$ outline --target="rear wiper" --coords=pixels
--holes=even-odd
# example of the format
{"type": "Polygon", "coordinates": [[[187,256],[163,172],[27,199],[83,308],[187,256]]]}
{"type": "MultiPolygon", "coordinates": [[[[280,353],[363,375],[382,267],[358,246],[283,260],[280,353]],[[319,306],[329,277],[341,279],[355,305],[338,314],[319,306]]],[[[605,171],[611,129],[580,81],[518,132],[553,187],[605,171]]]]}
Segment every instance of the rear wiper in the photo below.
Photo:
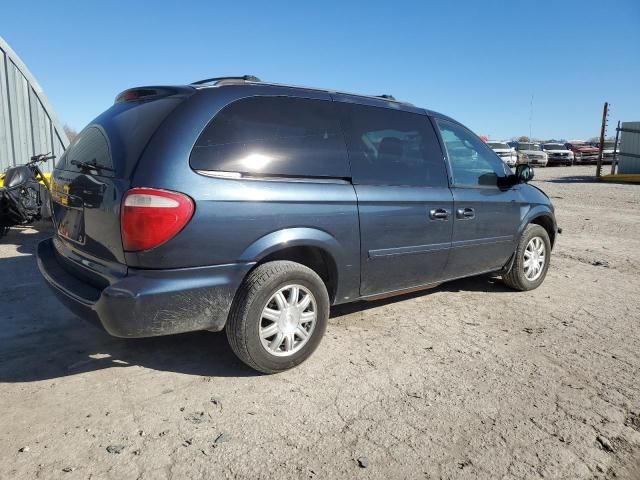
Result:
{"type": "Polygon", "coordinates": [[[78,167],[88,169],[96,169],[109,171],[113,172],[116,171],[112,168],[105,166],[97,164],[98,163],[94,160],[93,162],[86,162],[75,160],[71,160],[71,164],[78,167]]]}

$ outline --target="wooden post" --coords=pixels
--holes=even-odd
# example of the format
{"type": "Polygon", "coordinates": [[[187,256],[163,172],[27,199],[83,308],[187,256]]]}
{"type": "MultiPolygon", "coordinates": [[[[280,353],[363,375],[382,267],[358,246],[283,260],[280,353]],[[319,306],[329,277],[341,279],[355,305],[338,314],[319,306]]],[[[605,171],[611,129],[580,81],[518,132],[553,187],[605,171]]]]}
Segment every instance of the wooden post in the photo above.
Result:
{"type": "Polygon", "coordinates": [[[596,174],[596,178],[600,178],[601,176],[602,161],[605,133],[608,111],[608,104],[606,101],[604,104],[602,120],[600,137],[599,152],[598,156],[596,174]]]}

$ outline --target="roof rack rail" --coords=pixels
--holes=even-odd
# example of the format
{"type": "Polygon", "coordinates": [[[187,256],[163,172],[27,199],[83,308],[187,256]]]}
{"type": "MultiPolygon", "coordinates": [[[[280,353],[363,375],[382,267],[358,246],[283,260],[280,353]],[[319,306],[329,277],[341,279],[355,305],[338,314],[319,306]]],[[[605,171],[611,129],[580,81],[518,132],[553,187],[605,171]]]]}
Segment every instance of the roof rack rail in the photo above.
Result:
{"type": "Polygon", "coordinates": [[[191,83],[191,85],[201,85],[220,81],[229,80],[240,80],[254,82],[262,82],[258,77],[251,75],[244,75],[242,76],[233,76],[215,77],[197,81],[191,83]]]}
{"type": "Polygon", "coordinates": [[[395,97],[393,95],[385,94],[381,94],[383,95],[379,95],[376,97],[380,98],[393,101],[397,101],[395,97]]]}

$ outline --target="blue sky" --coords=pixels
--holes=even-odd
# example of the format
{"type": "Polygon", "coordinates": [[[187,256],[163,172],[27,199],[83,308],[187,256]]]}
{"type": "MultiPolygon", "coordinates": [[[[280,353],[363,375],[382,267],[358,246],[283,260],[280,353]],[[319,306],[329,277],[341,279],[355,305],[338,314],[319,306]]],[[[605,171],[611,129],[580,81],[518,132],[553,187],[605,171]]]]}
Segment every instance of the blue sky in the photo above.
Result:
{"type": "Polygon", "coordinates": [[[446,113],[480,133],[497,139],[529,134],[530,101],[533,94],[533,137],[582,138],[598,135],[603,101],[612,103],[609,133],[614,134],[615,120],[640,120],[640,1],[450,1],[320,2],[238,1],[71,1],[11,1],[1,6],[0,33],[38,78],[61,121],[78,130],[111,104],[116,94],[127,87],[149,84],[180,84],[211,76],[251,73],[265,80],[373,94],[388,93],[417,105],[446,113]]]}

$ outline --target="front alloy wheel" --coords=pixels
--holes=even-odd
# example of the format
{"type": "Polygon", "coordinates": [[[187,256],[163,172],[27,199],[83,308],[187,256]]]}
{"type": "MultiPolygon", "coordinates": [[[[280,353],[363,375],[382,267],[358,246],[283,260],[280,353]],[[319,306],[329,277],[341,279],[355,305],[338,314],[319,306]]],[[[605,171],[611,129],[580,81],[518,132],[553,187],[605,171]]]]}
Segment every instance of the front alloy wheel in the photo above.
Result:
{"type": "Polygon", "coordinates": [[[530,281],[534,281],[538,279],[542,273],[545,263],[545,248],[544,241],[539,237],[533,237],[527,244],[524,254],[524,265],[523,263],[525,277],[530,281]]]}
{"type": "Polygon", "coordinates": [[[505,284],[514,289],[522,291],[532,290],[536,288],[543,282],[549,267],[551,248],[551,244],[549,236],[545,228],[536,224],[529,224],[526,228],[521,237],[515,252],[512,264],[508,272],[502,277],[505,284]]]}

